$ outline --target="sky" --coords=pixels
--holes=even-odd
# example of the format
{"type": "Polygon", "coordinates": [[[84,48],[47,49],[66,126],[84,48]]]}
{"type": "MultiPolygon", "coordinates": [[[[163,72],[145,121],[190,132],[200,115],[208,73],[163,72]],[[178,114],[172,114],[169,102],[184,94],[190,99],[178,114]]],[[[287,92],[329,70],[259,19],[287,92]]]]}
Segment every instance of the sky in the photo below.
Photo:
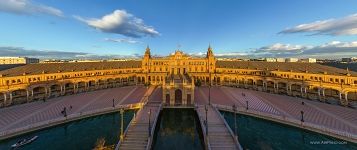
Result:
{"type": "Polygon", "coordinates": [[[216,56],[221,57],[293,57],[302,58],[306,57],[323,58],[336,58],[357,56],[357,0],[351,0],[258,0],[157,0],[60,0],[0,0],[0,56],[26,56],[42,58],[107,58],[138,57],[143,54],[147,46],[151,47],[152,54],[163,56],[167,55],[178,49],[192,55],[204,55],[209,45],[211,45],[216,56]]]}

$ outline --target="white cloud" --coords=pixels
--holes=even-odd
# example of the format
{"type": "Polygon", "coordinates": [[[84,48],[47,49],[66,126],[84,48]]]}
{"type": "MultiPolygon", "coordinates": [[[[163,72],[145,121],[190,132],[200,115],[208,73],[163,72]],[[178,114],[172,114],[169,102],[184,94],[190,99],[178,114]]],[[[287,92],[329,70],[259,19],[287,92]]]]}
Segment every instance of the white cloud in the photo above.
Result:
{"type": "Polygon", "coordinates": [[[349,57],[357,55],[357,41],[347,42],[336,41],[333,41],[326,43],[317,46],[313,46],[305,45],[307,46],[299,45],[281,44],[279,43],[268,46],[266,46],[252,50],[251,53],[252,56],[263,57],[307,57],[328,58],[349,57]]]}
{"type": "Polygon", "coordinates": [[[269,46],[265,46],[254,50],[255,53],[269,53],[276,54],[293,53],[301,53],[303,49],[305,49],[308,47],[300,45],[296,45],[286,44],[277,43],[269,46]]]}
{"type": "Polygon", "coordinates": [[[357,14],[353,14],[342,18],[334,19],[330,19],[321,21],[317,21],[312,23],[303,24],[281,31],[280,33],[286,34],[295,33],[310,33],[313,35],[357,35],[357,14]]]}
{"type": "Polygon", "coordinates": [[[32,2],[33,1],[27,0],[0,0],[0,11],[17,14],[30,14],[28,15],[37,14],[45,14],[52,15],[60,17],[63,17],[63,13],[61,10],[48,6],[32,2]]]}
{"type": "Polygon", "coordinates": [[[90,26],[99,30],[103,32],[120,34],[129,37],[138,38],[146,36],[152,36],[150,37],[158,36],[159,32],[155,30],[152,26],[145,25],[142,19],[138,18],[124,10],[115,10],[113,13],[106,15],[99,19],[96,18],[86,19],[79,16],[75,16],[73,17],[77,19],[84,22],[90,26]]]}
{"type": "Polygon", "coordinates": [[[111,42],[126,43],[134,44],[141,43],[141,42],[128,38],[124,38],[114,39],[110,38],[106,38],[103,40],[111,42]]]}

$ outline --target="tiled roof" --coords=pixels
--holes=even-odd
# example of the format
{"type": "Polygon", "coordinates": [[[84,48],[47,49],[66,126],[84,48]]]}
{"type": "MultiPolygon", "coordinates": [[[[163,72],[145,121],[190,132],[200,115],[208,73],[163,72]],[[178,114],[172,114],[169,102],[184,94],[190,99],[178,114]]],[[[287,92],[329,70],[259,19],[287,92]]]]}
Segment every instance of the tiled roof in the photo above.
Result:
{"type": "MultiPolygon", "coordinates": [[[[310,63],[290,62],[274,62],[254,61],[217,61],[216,66],[218,68],[230,68],[245,69],[249,68],[250,69],[267,70],[265,69],[272,70],[288,71],[297,72],[304,72],[308,71],[310,73],[323,74],[325,71],[327,74],[340,75],[346,75],[347,73],[347,69],[341,69],[334,67],[327,66],[318,64],[319,63],[310,63]]],[[[357,72],[349,71],[350,75],[357,76],[357,72]]]]}
{"type": "Polygon", "coordinates": [[[6,76],[14,76],[23,75],[24,73],[29,74],[40,74],[44,72],[47,73],[56,73],[60,71],[63,72],[81,71],[100,70],[112,69],[129,68],[141,68],[141,61],[114,61],[110,62],[88,62],[66,63],[48,63],[30,64],[5,70],[1,71],[0,72],[1,75],[6,76]]]}

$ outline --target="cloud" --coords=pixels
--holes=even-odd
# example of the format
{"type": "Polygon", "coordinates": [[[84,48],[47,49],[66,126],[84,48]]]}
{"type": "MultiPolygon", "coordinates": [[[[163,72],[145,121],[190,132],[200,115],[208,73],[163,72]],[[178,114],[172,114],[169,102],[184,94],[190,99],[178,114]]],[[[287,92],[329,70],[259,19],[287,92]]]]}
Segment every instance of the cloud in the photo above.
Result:
{"type": "Polygon", "coordinates": [[[135,59],[140,58],[143,56],[140,54],[134,54],[122,55],[110,54],[106,55],[106,54],[102,55],[94,54],[92,53],[78,52],[55,51],[47,50],[31,50],[20,47],[2,46],[4,47],[0,47],[0,56],[2,56],[7,57],[5,56],[14,57],[31,57],[43,59],[105,59],[126,58],[130,58],[135,59]]]}
{"type": "Polygon", "coordinates": [[[138,18],[124,10],[115,10],[113,13],[106,15],[99,19],[95,18],[86,19],[79,16],[73,16],[78,20],[84,22],[91,27],[95,28],[103,32],[110,33],[120,34],[129,37],[138,38],[146,36],[149,36],[154,37],[159,35],[159,32],[155,30],[152,26],[145,25],[143,20],[139,18],[138,18]]]}
{"type": "Polygon", "coordinates": [[[78,52],[72,52],[56,51],[38,50],[29,50],[22,47],[0,47],[0,56],[12,56],[27,57],[46,58],[70,58],[79,56],[88,55],[88,53],[78,52]]]}
{"type": "Polygon", "coordinates": [[[342,18],[334,19],[330,19],[321,21],[317,21],[312,23],[303,24],[290,28],[287,29],[280,32],[281,34],[302,33],[311,33],[311,35],[334,35],[332,36],[341,35],[357,35],[357,14],[353,14],[342,18]]]}
{"type": "Polygon", "coordinates": [[[110,38],[106,38],[103,40],[110,42],[125,43],[134,44],[141,43],[141,42],[128,38],[124,38],[114,39],[110,38]]]}
{"type": "Polygon", "coordinates": [[[265,46],[254,50],[255,53],[270,53],[274,54],[291,53],[301,53],[303,49],[305,49],[308,47],[300,45],[296,45],[286,44],[277,43],[269,46],[265,46]]]}
{"type": "Polygon", "coordinates": [[[307,46],[299,45],[281,44],[279,43],[268,46],[266,46],[252,50],[250,55],[252,55],[256,57],[297,57],[301,58],[305,57],[326,58],[331,58],[350,57],[354,55],[357,55],[357,41],[348,42],[334,41],[330,41],[332,42],[325,43],[317,46],[313,46],[305,45],[307,46]]]}
{"type": "Polygon", "coordinates": [[[48,6],[32,2],[33,1],[27,0],[0,0],[0,11],[6,12],[9,13],[24,15],[43,14],[53,15],[54,16],[63,17],[63,13],[61,10],[48,6]]]}

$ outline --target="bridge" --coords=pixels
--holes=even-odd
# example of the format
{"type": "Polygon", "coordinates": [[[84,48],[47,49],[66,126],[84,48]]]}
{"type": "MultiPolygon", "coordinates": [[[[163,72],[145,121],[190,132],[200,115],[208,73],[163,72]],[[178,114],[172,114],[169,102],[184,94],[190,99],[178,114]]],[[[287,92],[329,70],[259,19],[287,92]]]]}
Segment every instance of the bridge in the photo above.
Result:
{"type": "Polygon", "coordinates": [[[206,149],[211,150],[238,150],[242,149],[239,143],[237,138],[234,134],[230,128],[227,123],[216,108],[211,105],[196,105],[195,109],[199,117],[203,134],[205,138],[206,149]]]}

